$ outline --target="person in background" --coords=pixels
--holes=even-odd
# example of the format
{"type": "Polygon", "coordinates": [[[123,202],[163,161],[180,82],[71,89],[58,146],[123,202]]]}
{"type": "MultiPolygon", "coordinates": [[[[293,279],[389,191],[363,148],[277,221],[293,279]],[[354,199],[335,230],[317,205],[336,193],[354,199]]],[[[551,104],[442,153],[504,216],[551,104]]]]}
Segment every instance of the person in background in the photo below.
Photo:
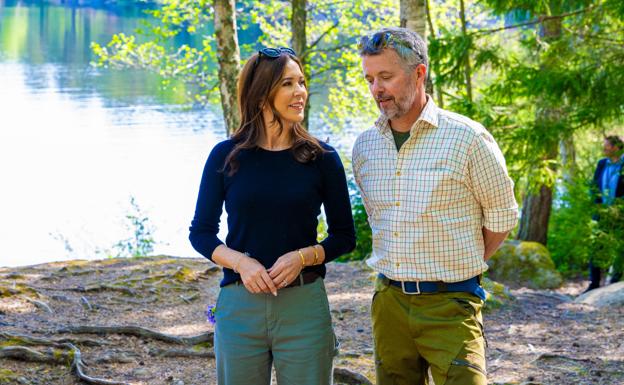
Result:
{"type": "Polygon", "coordinates": [[[337,344],[332,325],[324,282],[326,263],[355,248],[355,234],[345,174],[339,155],[333,148],[313,137],[301,126],[308,94],[301,64],[291,48],[266,48],[250,57],[241,72],[238,83],[238,99],[242,122],[231,138],[216,145],[210,153],[203,172],[195,214],[190,227],[190,242],[199,253],[222,267],[224,272],[215,312],[215,349],[218,385],[268,385],[271,381],[271,365],[275,368],[277,383],[285,385],[320,385],[332,383],[332,364],[337,344]],[[322,204],[326,215],[328,236],[318,244],[316,228],[322,204]],[[217,237],[223,205],[227,213],[228,234],[224,243],[217,237]]]}
{"type": "MultiPolygon", "coordinates": [[[[603,152],[606,157],[599,160],[593,178],[592,185],[596,204],[611,205],[618,199],[624,197],[624,160],[623,156],[624,150],[624,143],[619,136],[612,135],[606,137],[603,143],[603,152]]],[[[601,269],[593,263],[590,257],[589,270],[590,283],[585,292],[587,292],[600,287],[601,279],[601,269]]],[[[612,266],[613,271],[609,283],[615,283],[621,280],[622,274],[622,259],[624,256],[620,256],[612,266]]]]}
{"type": "Polygon", "coordinates": [[[426,384],[429,370],[436,384],[454,385],[487,384],[484,339],[481,309],[486,295],[480,284],[480,276],[487,268],[486,262],[517,223],[518,209],[503,155],[491,134],[480,124],[460,115],[440,109],[425,91],[428,62],[427,48],[422,38],[414,32],[403,28],[385,28],[360,39],[359,49],[365,79],[381,113],[374,126],[357,137],[353,150],[354,176],[360,189],[373,234],[373,252],[367,263],[379,273],[371,306],[377,385],[426,384]]]}

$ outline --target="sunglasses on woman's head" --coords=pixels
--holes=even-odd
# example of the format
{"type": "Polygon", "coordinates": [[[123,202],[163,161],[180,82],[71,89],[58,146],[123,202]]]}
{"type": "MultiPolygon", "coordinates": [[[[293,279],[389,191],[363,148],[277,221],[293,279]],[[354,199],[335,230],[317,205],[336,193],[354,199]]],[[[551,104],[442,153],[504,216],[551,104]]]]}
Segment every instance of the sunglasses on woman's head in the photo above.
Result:
{"type": "Polygon", "coordinates": [[[264,48],[258,51],[259,57],[263,55],[268,57],[271,58],[275,58],[279,57],[283,53],[290,54],[288,55],[296,56],[296,54],[294,50],[290,48],[284,47],[280,47],[278,48],[264,48]]]}

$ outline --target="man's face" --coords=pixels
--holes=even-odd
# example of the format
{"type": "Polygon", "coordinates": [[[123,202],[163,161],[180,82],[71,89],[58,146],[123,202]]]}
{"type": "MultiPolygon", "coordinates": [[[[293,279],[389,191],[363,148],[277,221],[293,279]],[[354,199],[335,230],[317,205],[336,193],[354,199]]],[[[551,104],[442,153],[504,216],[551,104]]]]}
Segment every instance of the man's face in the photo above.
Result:
{"type": "Polygon", "coordinates": [[[617,155],[620,150],[615,146],[611,144],[608,140],[604,140],[603,147],[603,152],[606,157],[613,157],[617,155]]]}
{"type": "Polygon", "coordinates": [[[366,55],[362,57],[362,63],[363,71],[371,93],[375,100],[378,107],[383,115],[390,119],[400,118],[413,108],[416,99],[422,91],[418,84],[422,83],[422,79],[418,78],[417,71],[412,71],[412,73],[407,73],[405,68],[401,63],[401,59],[393,49],[384,49],[381,54],[375,55],[366,55]]]}

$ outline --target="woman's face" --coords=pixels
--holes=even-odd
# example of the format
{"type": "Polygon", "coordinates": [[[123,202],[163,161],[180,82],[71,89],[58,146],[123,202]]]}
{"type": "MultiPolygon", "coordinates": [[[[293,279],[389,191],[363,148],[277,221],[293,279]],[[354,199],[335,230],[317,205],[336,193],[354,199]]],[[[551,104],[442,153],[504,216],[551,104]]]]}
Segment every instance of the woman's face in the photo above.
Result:
{"type": "MultiPolygon", "coordinates": [[[[274,96],[273,105],[275,109],[280,115],[282,124],[286,127],[292,127],[293,124],[303,121],[304,117],[304,109],[307,98],[307,91],[304,76],[296,62],[290,59],[285,66],[283,75],[278,83],[276,92],[274,96]]],[[[269,117],[271,117],[270,121],[274,120],[270,109],[268,109],[269,117]]]]}

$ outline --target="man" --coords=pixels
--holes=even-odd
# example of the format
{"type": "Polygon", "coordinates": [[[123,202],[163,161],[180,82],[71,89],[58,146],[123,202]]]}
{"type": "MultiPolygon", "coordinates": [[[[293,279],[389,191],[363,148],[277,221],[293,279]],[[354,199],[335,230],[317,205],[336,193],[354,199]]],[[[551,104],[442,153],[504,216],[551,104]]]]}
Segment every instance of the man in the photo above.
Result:
{"type": "MultiPolygon", "coordinates": [[[[624,197],[624,170],[622,166],[624,162],[623,155],[624,143],[620,137],[616,136],[609,136],[605,138],[603,145],[603,152],[606,158],[601,159],[598,163],[594,174],[592,190],[596,193],[595,204],[612,205],[616,198],[624,197]]],[[[594,265],[590,259],[589,267],[590,273],[590,286],[584,291],[587,292],[600,287],[601,277],[601,271],[600,267],[594,265]]],[[[620,259],[624,256],[620,256],[613,265],[613,273],[609,283],[615,283],[619,281],[622,275],[622,262],[620,259]]]]}
{"type": "Polygon", "coordinates": [[[486,384],[485,352],[481,308],[486,295],[480,284],[480,276],[487,268],[486,262],[517,222],[517,205],[502,153],[491,135],[479,124],[463,116],[439,109],[425,90],[428,62],[426,45],[418,34],[403,28],[386,28],[361,39],[359,47],[364,75],[381,114],[374,127],[359,136],[353,148],[353,168],[373,233],[373,253],[367,263],[379,273],[371,310],[373,327],[377,385],[426,384],[429,369],[436,384],[486,384]]]}

